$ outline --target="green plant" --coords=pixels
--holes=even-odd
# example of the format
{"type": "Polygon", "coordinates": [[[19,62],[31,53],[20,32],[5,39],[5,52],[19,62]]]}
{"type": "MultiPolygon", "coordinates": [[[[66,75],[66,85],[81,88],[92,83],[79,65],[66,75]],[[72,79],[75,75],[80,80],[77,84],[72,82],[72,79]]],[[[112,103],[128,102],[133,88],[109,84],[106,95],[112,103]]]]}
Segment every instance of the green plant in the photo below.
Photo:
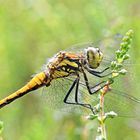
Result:
{"type": "Polygon", "coordinates": [[[96,140],[107,140],[106,133],[105,124],[105,120],[108,118],[113,118],[117,116],[117,113],[113,112],[114,111],[108,112],[104,112],[104,101],[105,103],[104,97],[110,89],[110,86],[115,82],[115,78],[121,75],[125,75],[127,72],[128,71],[124,69],[123,66],[124,61],[128,59],[129,57],[128,50],[130,49],[132,40],[133,30],[129,30],[124,36],[120,44],[120,48],[116,51],[116,59],[113,61],[112,61],[110,65],[112,75],[108,76],[105,86],[100,90],[99,99],[99,103],[95,106],[99,106],[99,112],[95,115],[91,115],[90,114],[89,119],[93,119],[97,118],[99,123],[99,126],[97,130],[98,134],[98,137],[97,135],[96,140]]]}

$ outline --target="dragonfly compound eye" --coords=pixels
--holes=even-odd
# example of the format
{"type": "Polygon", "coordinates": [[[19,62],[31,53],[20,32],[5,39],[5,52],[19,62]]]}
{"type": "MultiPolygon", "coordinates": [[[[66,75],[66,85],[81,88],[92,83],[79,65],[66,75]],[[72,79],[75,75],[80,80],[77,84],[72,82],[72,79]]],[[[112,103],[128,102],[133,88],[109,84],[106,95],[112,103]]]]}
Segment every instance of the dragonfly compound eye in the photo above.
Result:
{"type": "Polygon", "coordinates": [[[103,58],[103,55],[99,48],[89,47],[86,49],[85,48],[85,52],[84,52],[87,64],[89,67],[94,69],[98,67],[100,64],[103,58]]]}

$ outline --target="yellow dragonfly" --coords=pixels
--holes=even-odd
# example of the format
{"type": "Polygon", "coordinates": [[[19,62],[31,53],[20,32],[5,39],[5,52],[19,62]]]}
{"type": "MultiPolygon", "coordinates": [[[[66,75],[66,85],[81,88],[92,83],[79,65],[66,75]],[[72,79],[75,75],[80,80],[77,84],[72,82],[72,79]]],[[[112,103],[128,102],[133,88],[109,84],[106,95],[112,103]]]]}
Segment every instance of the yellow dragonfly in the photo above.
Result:
{"type": "MultiPolygon", "coordinates": [[[[90,83],[87,74],[90,74],[96,77],[103,78],[109,75],[110,73],[111,72],[103,74],[110,68],[108,66],[100,71],[96,70],[100,65],[103,59],[103,55],[102,51],[98,48],[95,48],[91,43],[85,46],[88,46],[82,51],[76,52],[62,51],[58,53],[51,59],[49,61],[44,67],[43,71],[37,74],[24,86],[12,94],[8,96],[1,100],[0,101],[0,108],[4,107],[18,98],[19,98],[34,90],[36,90],[42,87],[46,86],[46,90],[54,84],[52,83],[60,79],[61,79],[63,83],[60,83],[60,87],[63,92],[64,89],[65,94],[64,98],[60,100],[65,104],[72,105],[81,106],[90,110],[95,114],[95,110],[93,106],[89,103],[85,102],[81,102],[81,96],[79,92],[79,89],[85,96],[85,88],[90,96],[91,95],[94,94],[94,99],[96,102],[96,98],[95,93],[96,93],[101,89],[106,86],[106,81],[102,80],[101,82],[97,83],[94,85],[90,83]],[[69,99],[72,93],[73,89],[75,90],[74,93],[74,99],[73,101],[69,101],[69,99]],[[65,86],[63,84],[66,80],[71,82],[66,82],[69,87],[69,88],[66,92],[66,90],[65,86]],[[80,89],[81,86],[84,89],[80,89]],[[82,83],[80,80],[83,79],[82,83]],[[73,77],[75,78],[70,78],[73,77]]],[[[137,99],[127,94],[118,92],[117,94],[113,94],[106,99],[109,100],[108,104],[109,104],[111,96],[116,95],[113,97],[117,101],[124,99],[127,100],[126,106],[130,99],[132,103],[139,103],[140,101],[137,99]],[[117,95],[122,95],[120,96],[114,97],[117,95]]],[[[57,94],[61,94],[61,90],[60,93],[55,93],[54,97],[55,95],[57,98],[57,94]]],[[[86,102],[86,98],[91,98],[92,100],[92,97],[84,97],[86,102]]],[[[111,104],[110,107],[112,106],[111,104]]]]}
{"type": "Polygon", "coordinates": [[[100,64],[103,58],[103,55],[99,48],[89,47],[85,49],[84,50],[84,51],[79,53],[61,52],[60,52],[53,57],[46,66],[45,70],[37,74],[23,87],[7,97],[1,100],[0,101],[0,108],[5,107],[3,106],[7,105],[16,99],[28,93],[41,87],[46,86],[46,87],[50,86],[53,80],[60,78],[68,77],[71,75],[75,75],[76,77],[64,100],[64,103],[71,104],[75,104],[79,105],[92,109],[91,105],[89,104],[83,104],[78,102],[78,89],[80,78],[79,73],[82,73],[84,77],[85,81],[85,83],[90,94],[93,94],[90,89],[88,82],[87,76],[86,75],[85,70],[94,75],[100,77],[105,77],[103,76],[99,75],[108,69],[108,68],[105,69],[101,72],[100,72],[93,70],[100,66],[100,64]],[[75,103],[67,102],[67,99],[71,91],[74,87],[75,86],[77,87],[75,93],[75,103]]]}

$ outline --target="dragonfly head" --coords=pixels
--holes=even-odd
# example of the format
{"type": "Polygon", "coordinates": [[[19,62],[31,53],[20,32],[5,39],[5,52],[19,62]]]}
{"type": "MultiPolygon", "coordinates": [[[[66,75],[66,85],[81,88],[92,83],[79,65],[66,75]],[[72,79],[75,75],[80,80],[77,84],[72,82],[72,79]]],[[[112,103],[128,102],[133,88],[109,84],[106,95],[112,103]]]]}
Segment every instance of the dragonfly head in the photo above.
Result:
{"type": "Polygon", "coordinates": [[[99,48],[89,47],[88,48],[84,50],[84,54],[86,59],[85,62],[86,60],[86,65],[89,65],[87,66],[93,69],[97,68],[100,64],[103,58],[103,54],[100,50],[99,48]]]}

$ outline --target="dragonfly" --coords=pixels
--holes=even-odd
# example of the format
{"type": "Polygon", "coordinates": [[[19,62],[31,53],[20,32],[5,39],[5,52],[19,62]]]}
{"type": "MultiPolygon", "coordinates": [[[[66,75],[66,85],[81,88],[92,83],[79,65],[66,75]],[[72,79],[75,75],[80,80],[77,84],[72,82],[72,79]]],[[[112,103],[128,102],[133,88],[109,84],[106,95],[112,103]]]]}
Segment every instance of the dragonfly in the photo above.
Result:
{"type": "MultiPolygon", "coordinates": [[[[90,43],[86,45],[86,48],[79,52],[61,51],[55,55],[52,59],[51,58],[45,66],[44,64],[43,70],[37,74],[24,86],[15,92],[1,100],[0,101],[0,108],[2,108],[10,103],[32,91],[36,90],[44,86],[46,90],[50,88],[51,88],[52,92],[56,87],[60,88],[59,93],[55,92],[54,95],[57,99],[59,95],[58,94],[64,93],[63,99],[61,99],[61,102],[68,105],[73,105],[88,109],[88,110],[92,111],[93,114],[95,114],[95,110],[94,106],[90,103],[86,102],[86,100],[91,100],[97,101],[97,94],[95,94],[106,86],[106,82],[107,81],[103,80],[100,82],[93,84],[88,81],[90,80],[88,77],[89,73],[92,76],[97,77],[100,79],[106,77],[112,73],[110,72],[106,73],[110,68],[111,67],[107,66],[103,69],[99,71],[98,68],[101,64],[104,56],[102,51],[98,48],[94,47],[94,45],[90,43]],[[84,95],[84,100],[81,101],[82,95],[81,97],[80,92],[84,95]],[[74,98],[73,101],[69,100],[70,97],[71,99],[71,95],[72,93],[74,98]],[[55,81],[59,81],[59,85],[58,83],[55,87],[55,81]],[[90,96],[86,96],[88,92],[90,96]],[[94,96],[94,99],[91,97],[92,96],[94,96]],[[74,90],[74,94],[73,94],[73,90],[74,90]]],[[[118,92],[120,93],[115,95],[114,97],[110,97],[114,95],[115,94],[112,94],[108,95],[106,100],[110,100],[107,102],[109,103],[111,99],[118,101],[123,99],[127,102],[132,101],[132,103],[140,103],[140,101],[136,98],[127,94],[118,92]],[[116,96],[120,94],[122,96],[116,96]]],[[[50,91],[50,98],[52,93],[50,91]]]]}
{"type": "Polygon", "coordinates": [[[93,70],[99,67],[99,66],[103,58],[103,55],[99,48],[89,47],[85,49],[84,50],[84,51],[78,54],[74,53],[64,52],[62,51],[57,54],[50,60],[45,69],[45,70],[35,75],[26,85],[7,97],[1,100],[0,101],[0,108],[1,108],[19,98],[32,91],[44,86],[48,87],[49,86],[50,86],[52,81],[59,78],[69,77],[70,75],[74,75],[77,77],[76,78],[71,86],[64,99],[64,103],[69,104],[74,104],[79,105],[92,109],[91,105],[89,104],[78,103],[78,89],[80,78],[79,73],[82,73],[84,77],[86,86],[89,93],[89,94],[93,94],[98,91],[92,92],[91,90],[88,83],[88,79],[86,75],[85,70],[94,75],[101,78],[102,77],[106,76],[107,75],[101,76],[102,73],[108,69],[109,68],[107,68],[100,72],[93,70]],[[67,102],[67,99],[72,90],[76,85],[75,98],[75,103],[69,102],[67,102]]]}

